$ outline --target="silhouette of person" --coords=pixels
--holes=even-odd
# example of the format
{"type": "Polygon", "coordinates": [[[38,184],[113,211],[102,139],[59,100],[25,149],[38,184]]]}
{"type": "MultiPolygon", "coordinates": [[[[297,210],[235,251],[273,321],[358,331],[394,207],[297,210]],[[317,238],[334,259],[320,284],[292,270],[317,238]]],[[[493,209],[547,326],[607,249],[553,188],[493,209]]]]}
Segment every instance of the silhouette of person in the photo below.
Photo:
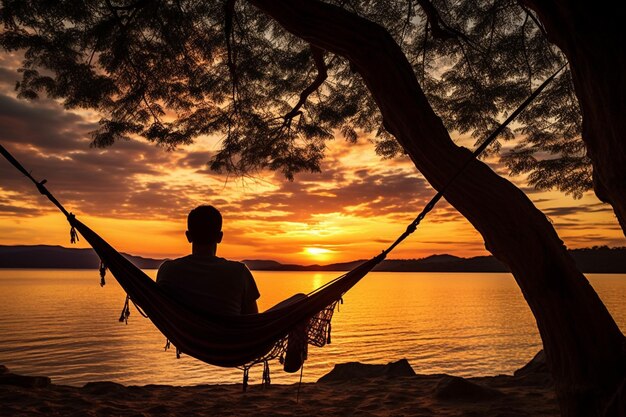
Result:
{"type": "Polygon", "coordinates": [[[157,274],[157,284],[176,300],[195,311],[223,315],[236,315],[258,313],[257,301],[260,295],[253,277],[246,265],[240,262],[232,261],[216,256],[217,246],[223,239],[221,214],[214,206],[204,205],[195,208],[188,214],[186,237],[192,245],[192,253],[186,257],[165,261],[160,267],[157,274]]]}

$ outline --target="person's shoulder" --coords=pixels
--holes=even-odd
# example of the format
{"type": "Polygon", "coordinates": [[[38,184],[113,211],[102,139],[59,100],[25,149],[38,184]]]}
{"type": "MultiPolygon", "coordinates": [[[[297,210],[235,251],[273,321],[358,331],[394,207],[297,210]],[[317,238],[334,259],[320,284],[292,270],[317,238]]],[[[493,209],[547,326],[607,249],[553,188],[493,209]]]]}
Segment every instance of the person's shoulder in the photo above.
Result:
{"type": "Polygon", "coordinates": [[[184,257],[172,259],[167,259],[159,266],[159,270],[163,270],[178,266],[186,263],[190,260],[188,260],[189,256],[184,257]]]}
{"type": "Polygon", "coordinates": [[[245,272],[249,272],[249,270],[246,264],[242,262],[238,261],[230,260],[222,258],[220,258],[221,261],[225,263],[231,268],[234,270],[241,271],[242,273],[245,272]]]}
{"type": "Polygon", "coordinates": [[[242,262],[233,260],[229,260],[224,258],[220,258],[221,261],[224,262],[230,266],[238,268],[247,268],[246,264],[242,262]]]}

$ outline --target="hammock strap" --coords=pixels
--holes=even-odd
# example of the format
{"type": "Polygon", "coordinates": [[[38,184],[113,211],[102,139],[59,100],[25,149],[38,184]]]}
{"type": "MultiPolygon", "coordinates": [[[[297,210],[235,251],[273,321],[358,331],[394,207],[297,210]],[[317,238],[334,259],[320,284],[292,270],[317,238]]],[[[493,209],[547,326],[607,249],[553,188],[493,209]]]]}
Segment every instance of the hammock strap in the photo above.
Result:
{"type": "Polygon", "coordinates": [[[407,227],[406,231],[395,240],[388,248],[383,251],[385,255],[390,252],[407,237],[415,231],[424,218],[435,206],[441,199],[453,183],[465,170],[502,132],[545,88],[568,64],[564,64],[538,87],[532,92],[530,96],[513,111],[506,120],[495,129],[472,153],[463,164],[428,203],[418,215],[407,227]]]}
{"type": "MultiPolygon", "coordinates": [[[[513,111],[506,120],[495,129],[472,153],[463,164],[448,180],[445,184],[431,199],[413,221],[409,224],[404,232],[388,247],[380,254],[371,260],[375,262],[372,268],[381,261],[385,259],[386,255],[390,252],[416,230],[419,225],[429,212],[433,210],[435,206],[441,199],[453,183],[465,170],[499,135],[545,88],[568,64],[564,64],[538,87],[532,92],[530,96],[513,111]]],[[[319,288],[312,291],[309,295],[314,293],[327,286],[345,277],[345,274],[330,281],[319,288]]]]}
{"type": "Polygon", "coordinates": [[[39,182],[19,163],[1,144],[0,147],[0,153],[17,169],[29,179],[34,183],[40,193],[48,198],[68,219],[74,216],[66,210],[60,203],[47,189],[44,184],[48,181],[45,179],[39,182]]]}

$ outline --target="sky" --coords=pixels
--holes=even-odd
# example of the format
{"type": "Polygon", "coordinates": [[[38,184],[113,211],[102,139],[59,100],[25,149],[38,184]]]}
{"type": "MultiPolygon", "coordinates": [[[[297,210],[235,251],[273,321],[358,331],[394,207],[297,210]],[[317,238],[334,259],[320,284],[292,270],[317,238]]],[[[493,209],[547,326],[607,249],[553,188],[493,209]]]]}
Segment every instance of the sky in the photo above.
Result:
{"type": "MultiPolygon", "coordinates": [[[[119,143],[107,149],[91,149],[89,133],[97,127],[99,114],[87,111],[67,111],[57,102],[44,98],[34,101],[18,99],[14,90],[20,56],[4,52],[0,57],[0,142],[38,179],[47,179],[49,189],[67,208],[120,251],[146,257],[169,258],[187,255],[191,248],[184,235],[186,216],[190,209],[202,204],[212,204],[223,212],[225,238],[217,254],[232,259],[271,259],[287,263],[322,264],[363,259],[376,255],[397,237],[435,193],[407,158],[384,160],[377,156],[366,134],[360,135],[356,144],[347,143],[340,136],[329,142],[321,173],[297,175],[291,183],[279,173],[263,172],[244,178],[210,172],[205,164],[219,145],[219,137],[201,137],[193,144],[169,151],[138,139],[119,143]]],[[[28,245],[41,244],[69,246],[69,226],[61,213],[36,191],[33,185],[4,159],[0,159],[0,245],[28,245]]],[[[527,187],[523,177],[510,177],[548,217],[569,249],[596,245],[625,246],[626,242],[609,205],[603,204],[590,192],[577,200],[558,192],[541,192],[527,187]]],[[[415,233],[391,254],[392,259],[410,259],[445,253],[464,257],[487,255],[482,238],[455,209],[443,200],[415,233]]],[[[495,160],[487,160],[492,169],[506,177],[506,169],[495,160]]],[[[457,135],[457,143],[470,147],[473,141],[457,135]]],[[[82,240],[74,247],[88,247],[82,240]]]]}

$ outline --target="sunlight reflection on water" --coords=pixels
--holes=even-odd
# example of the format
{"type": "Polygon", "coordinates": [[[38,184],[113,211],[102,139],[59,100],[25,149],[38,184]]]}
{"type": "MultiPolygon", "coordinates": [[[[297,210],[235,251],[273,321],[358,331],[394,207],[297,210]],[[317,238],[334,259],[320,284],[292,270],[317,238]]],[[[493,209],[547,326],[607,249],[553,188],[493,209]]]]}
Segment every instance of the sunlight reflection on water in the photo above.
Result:
{"type": "MultiPolygon", "coordinates": [[[[375,272],[368,275],[344,297],[344,303],[334,317],[332,344],[320,349],[311,347],[304,371],[304,381],[314,381],[331,370],[334,364],[352,361],[383,363],[407,357],[417,373],[447,373],[464,376],[510,373],[524,364],[540,349],[540,340],[530,311],[510,274],[448,273],[393,273],[375,272]]],[[[105,288],[100,288],[96,271],[76,270],[0,270],[0,362],[16,373],[49,375],[55,383],[78,385],[91,381],[109,380],[131,385],[158,384],[186,385],[210,383],[240,383],[240,370],[213,367],[186,356],[176,361],[174,351],[163,352],[164,338],[151,323],[133,310],[128,326],[117,322],[125,296],[111,276],[105,288]]],[[[254,272],[262,295],[258,305],[263,310],[298,292],[306,293],[341,274],[337,272],[254,272]]],[[[591,275],[590,280],[622,329],[626,328],[626,275],[591,275]]],[[[282,383],[297,383],[300,374],[284,374],[276,362],[272,367],[272,381],[282,383]]],[[[250,383],[260,383],[261,367],[251,370],[250,383]]],[[[153,278],[156,271],[147,271],[153,278]]]]}

